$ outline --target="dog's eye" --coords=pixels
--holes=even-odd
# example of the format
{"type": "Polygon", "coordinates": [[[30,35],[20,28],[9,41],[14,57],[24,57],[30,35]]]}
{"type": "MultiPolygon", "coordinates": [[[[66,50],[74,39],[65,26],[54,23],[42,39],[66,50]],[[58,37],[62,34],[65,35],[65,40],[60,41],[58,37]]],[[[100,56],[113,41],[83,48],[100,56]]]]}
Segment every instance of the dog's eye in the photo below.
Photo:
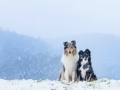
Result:
{"type": "Polygon", "coordinates": [[[65,47],[68,48],[68,46],[65,47]]]}

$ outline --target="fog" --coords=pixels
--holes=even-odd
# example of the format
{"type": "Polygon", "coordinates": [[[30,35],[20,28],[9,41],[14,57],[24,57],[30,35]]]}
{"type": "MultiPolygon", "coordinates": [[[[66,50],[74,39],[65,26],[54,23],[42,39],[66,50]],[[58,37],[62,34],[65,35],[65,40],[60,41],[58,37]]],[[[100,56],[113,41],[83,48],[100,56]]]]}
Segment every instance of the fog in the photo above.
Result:
{"type": "Polygon", "coordinates": [[[0,2],[0,27],[6,30],[14,31],[20,34],[29,35],[29,36],[47,38],[54,38],[58,37],[67,36],[79,35],[85,33],[102,33],[111,34],[115,35],[120,36],[120,30],[119,32],[120,27],[119,22],[120,24],[120,14],[119,10],[120,6],[120,1],[118,0],[112,1],[114,0],[102,0],[98,1],[94,0],[89,1],[89,0],[84,1],[76,0],[75,1],[69,0],[62,0],[58,1],[54,0],[34,0],[36,1],[30,0],[3,0],[1,1],[0,2]]]}

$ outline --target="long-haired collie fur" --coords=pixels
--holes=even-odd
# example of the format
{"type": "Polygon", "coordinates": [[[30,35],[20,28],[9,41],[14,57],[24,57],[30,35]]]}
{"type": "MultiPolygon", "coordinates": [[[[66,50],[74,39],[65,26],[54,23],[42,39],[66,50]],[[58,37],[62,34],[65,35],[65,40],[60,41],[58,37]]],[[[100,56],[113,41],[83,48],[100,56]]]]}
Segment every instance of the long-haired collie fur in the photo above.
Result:
{"type": "Polygon", "coordinates": [[[74,82],[76,78],[76,72],[77,62],[79,58],[78,51],[77,53],[76,41],[71,41],[70,43],[66,42],[63,43],[64,47],[64,51],[62,55],[62,59],[61,60],[63,64],[63,67],[60,72],[59,80],[66,80],[67,82],[72,81],[74,82]]]}
{"type": "Polygon", "coordinates": [[[65,80],[64,73],[65,75],[65,68],[63,64],[62,70],[61,68],[59,76],[58,81],[65,80]]]}
{"type": "Polygon", "coordinates": [[[96,74],[95,76],[92,66],[91,59],[91,53],[89,49],[87,49],[84,51],[81,50],[78,54],[79,54],[79,59],[77,63],[77,71],[76,69],[77,73],[77,81],[83,81],[83,80],[88,82],[92,81],[97,80],[96,74]]]}

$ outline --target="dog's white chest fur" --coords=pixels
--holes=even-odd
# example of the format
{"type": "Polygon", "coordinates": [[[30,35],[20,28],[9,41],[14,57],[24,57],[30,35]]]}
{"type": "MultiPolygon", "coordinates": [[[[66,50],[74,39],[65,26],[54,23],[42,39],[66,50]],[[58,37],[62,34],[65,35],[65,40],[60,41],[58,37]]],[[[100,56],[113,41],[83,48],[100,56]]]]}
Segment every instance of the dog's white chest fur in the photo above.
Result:
{"type": "Polygon", "coordinates": [[[81,62],[81,68],[80,66],[81,74],[82,78],[85,79],[86,73],[86,71],[90,70],[89,69],[89,68],[84,69],[83,66],[88,63],[88,58],[87,60],[83,59],[81,62]]]}
{"type": "MultiPolygon", "coordinates": [[[[65,67],[65,75],[66,73],[65,78],[68,78],[70,77],[73,78],[75,76],[76,64],[79,58],[79,56],[80,55],[76,54],[74,56],[71,54],[70,53],[67,57],[63,52],[62,59],[61,60],[63,64],[65,67]],[[68,77],[67,77],[67,76],[68,76],[68,77]]],[[[73,80],[74,79],[72,79],[72,80],[73,80]]],[[[69,80],[68,79],[68,81],[69,81],[69,80]]]]}
{"type": "Polygon", "coordinates": [[[78,55],[74,55],[74,56],[71,54],[67,55],[69,56],[63,55],[62,56],[62,61],[61,59],[62,62],[65,66],[66,67],[70,68],[74,66],[75,65],[76,65],[77,60],[78,62],[78,58],[79,56],[78,55]]]}

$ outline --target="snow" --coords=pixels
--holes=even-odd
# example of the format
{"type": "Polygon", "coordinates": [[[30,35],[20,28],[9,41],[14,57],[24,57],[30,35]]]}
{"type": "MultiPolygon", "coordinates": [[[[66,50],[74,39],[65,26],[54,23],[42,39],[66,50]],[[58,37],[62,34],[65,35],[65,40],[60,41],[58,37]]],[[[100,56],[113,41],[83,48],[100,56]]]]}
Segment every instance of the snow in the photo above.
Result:
{"type": "Polygon", "coordinates": [[[101,78],[103,79],[98,79],[97,81],[91,82],[85,82],[85,81],[77,83],[77,82],[72,83],[74,82],[67,83],[64,81],[59,81],[43,80],[30,80],[32,79],[26,80],[8,80],[0,79],[0,90],[120,90],[120,80],[112,80],[105,78],[101,78]]]}

